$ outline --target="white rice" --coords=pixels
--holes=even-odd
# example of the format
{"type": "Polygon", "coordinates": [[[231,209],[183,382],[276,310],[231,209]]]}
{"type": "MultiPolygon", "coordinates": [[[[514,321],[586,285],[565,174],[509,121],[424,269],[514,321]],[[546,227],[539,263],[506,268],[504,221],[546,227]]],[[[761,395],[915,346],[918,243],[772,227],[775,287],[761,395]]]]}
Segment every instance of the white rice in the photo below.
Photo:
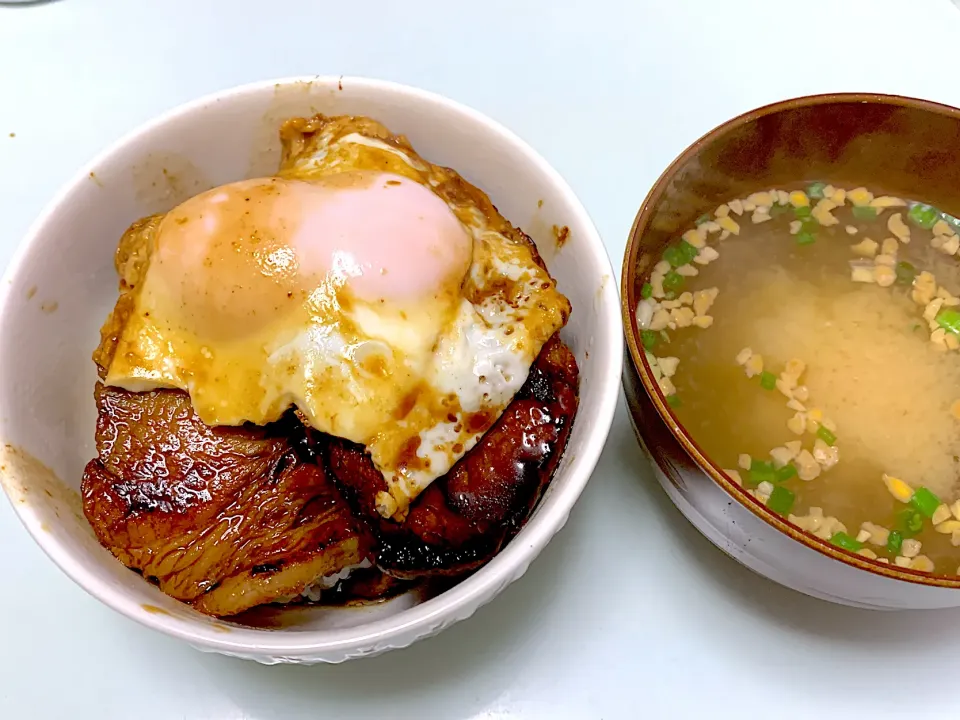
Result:
{"type": "Polygon", "coordinates": [[[348,566],[336,573],[321,577],[310,583],[300,594],[280,597],[274,600],[273,604],[286,604],[302,598],[310,602],[320,602],[324,590],[329,590],[350,576],[353,571],[372,567],[372,562],[366,558],[359,563],[348,566]]]}

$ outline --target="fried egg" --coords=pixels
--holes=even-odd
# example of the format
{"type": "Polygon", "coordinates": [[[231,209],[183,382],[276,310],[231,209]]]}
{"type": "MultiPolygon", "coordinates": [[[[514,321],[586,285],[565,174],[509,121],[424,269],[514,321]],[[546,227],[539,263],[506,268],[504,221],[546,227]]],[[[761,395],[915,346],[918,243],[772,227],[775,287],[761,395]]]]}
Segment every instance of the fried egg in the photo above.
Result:
{"type": "Polygon", "coordinates": [[[500,216],[487,197],[454,172],[425,162],[404,139],[366,117],[317,118],[288,121],[280,132],[285,152],[278,175],[227,184],[189,199],[156,222],[141,224],[148,258],[132,296],[104,382],[134,391],[173,387],[187,391],[200,418],[210,425],[268,424],[294,406],[314,429],[364,445],[386,481],[387,490],[377,494],[377,512],[401,520],[413,499],[475,445],[518,392],[543,344],[566,322],[571,307],[543,266],[531,241],[500,216]]]}

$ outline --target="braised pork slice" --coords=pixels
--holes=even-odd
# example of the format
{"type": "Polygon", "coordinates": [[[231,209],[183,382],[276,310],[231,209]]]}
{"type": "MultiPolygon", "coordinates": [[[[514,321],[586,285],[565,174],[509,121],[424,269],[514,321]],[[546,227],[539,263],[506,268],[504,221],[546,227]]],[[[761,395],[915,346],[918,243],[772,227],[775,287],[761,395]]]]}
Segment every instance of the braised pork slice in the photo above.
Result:
{"type": "MultiPolygon", "coordinates": [[[[406,579],[439,575],[454,576],[473,570],[490,560],[522,526],[549,482],[563,452],[578,403],[578,368],[572,351],[555,335],[543,348],[519,394],[479,443],[456,464],[447,475],[437,480],[416,500],[402,525],[370,516],[378,535],[377,564],[387,574],[406,579]]],[[[369,507],[384,480],[362,447],[332,437],[326,450],[329,470],[359,511],[369,507]]]]}
{"type": "Polygon", "coordinates": [[[351,514],[348,506],[322,466],[313,461],[303,428],[294,420],[269,427],[208,427],[197,418],[185,393],[168,390],[134,393],[98,384],[95,391],[98,414],[96,441],[98,456],[86,466],[82,483],[83,509],[100,542],[127,566],[156,581],[164,592],[192,604],[201,612],[222,617],[286,596],[296,595],[315,580],[361,562],[369,556],[371,538],[351,514]]]}

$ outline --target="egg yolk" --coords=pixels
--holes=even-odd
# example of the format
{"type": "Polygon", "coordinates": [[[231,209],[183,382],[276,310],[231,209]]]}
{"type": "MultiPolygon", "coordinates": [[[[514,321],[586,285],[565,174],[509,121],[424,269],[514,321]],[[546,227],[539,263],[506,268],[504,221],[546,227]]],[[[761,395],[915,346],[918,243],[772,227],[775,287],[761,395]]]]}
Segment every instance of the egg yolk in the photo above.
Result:
{"type": "Polygon", "coordinates": [[[441,294],[456,294],[472,261],[473,241],[449,207],[427,187],[406,178],[388,173],[357,171],[329,175],[312,182],[277,178],[247,180],[219,187],[188,200],[166,215],[155,238],[149,274],[161,286],[168,307],[176,308],[182,328],[203,339],[232,338],[260,330],[293,302],[300,305],[320,288],[349,289],[350,297],[370,304],[393,307],[416,306],[441,294]]]}

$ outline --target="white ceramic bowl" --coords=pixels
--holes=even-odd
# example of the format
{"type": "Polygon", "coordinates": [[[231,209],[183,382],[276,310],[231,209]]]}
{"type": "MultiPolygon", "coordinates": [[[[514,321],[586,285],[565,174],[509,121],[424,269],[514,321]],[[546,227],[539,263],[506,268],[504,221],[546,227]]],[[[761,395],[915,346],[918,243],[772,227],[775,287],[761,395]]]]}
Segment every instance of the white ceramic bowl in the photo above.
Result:
{"type": "Polygon", "coordinates": [[[216,94],[175,109],[117,142],[76,176],[42,214],[20,246],[0,288],[0,434],[3,484],[26,529],[63,571],[94,596],[130,618],[203,649],[268,662],[334,662],[402,647],[466,618],[521,575],[565,521],[594,468],[609,431],[618,394],[623,348],[617,289],[609,259],[591,219],[564,180],[528,145],[488,117],[440,96],[409,87],[368,79],[318,77],[251,84],[216,94]],[[423,599],[411,593],[367,608],[315,608],[285,611],[270,627],[254,628],[209,618],[168,597],[122,565],[98,544],[80,509],[78,491],[83,465],[93,456],[95,368],[89,356],[98,342],[98,328],[115,302],[117,281],[112,259],[121,233],[134,219],[169,208],[202,190],[238,179],[272,174],[279,160],[278,126],[283,119],[317,113],[370,115],[408,138],[427,159],[454,168],[489,194],[503,214],[531,235],[574,310],[562,336],[575,352],[581,371],[581,402],[562,461],[546,494],[520,534],[483,569],[435,598],[423,599]],[[568,226],[569,240],[557,249],[552,226],[568,226]]]}

